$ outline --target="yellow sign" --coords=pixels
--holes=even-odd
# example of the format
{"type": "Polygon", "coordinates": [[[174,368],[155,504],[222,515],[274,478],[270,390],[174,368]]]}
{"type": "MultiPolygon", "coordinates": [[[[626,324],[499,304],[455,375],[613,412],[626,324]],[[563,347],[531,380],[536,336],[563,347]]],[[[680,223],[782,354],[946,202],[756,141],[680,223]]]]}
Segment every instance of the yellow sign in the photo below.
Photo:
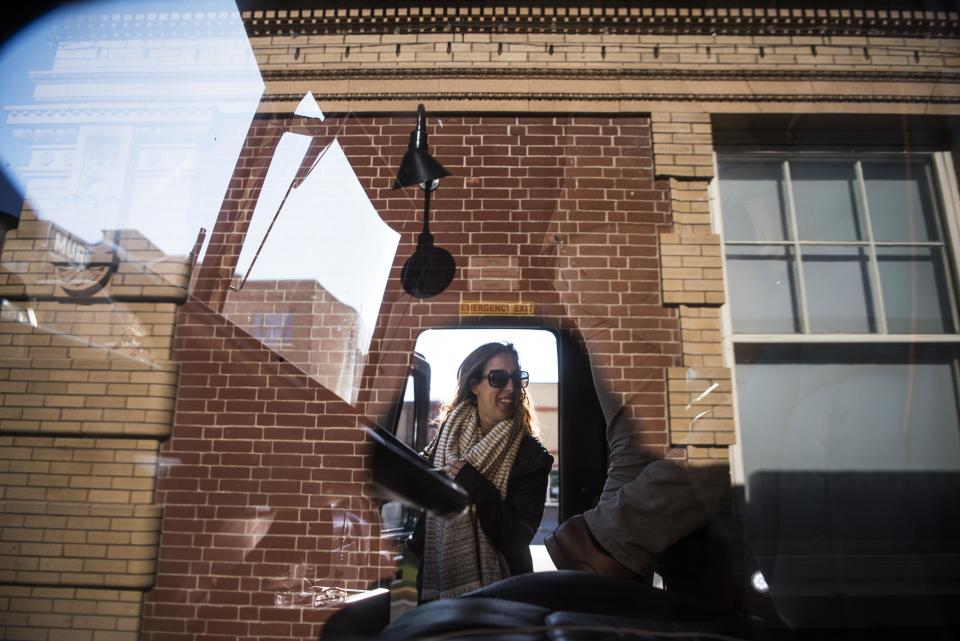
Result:
{"type": "Polygon", "coordinates": [[[534,307],[532,303],[488,302],[461,302],[459,305],[459,313],[461,317],[466,316],[532,316],[534,312],[534,307]]]}

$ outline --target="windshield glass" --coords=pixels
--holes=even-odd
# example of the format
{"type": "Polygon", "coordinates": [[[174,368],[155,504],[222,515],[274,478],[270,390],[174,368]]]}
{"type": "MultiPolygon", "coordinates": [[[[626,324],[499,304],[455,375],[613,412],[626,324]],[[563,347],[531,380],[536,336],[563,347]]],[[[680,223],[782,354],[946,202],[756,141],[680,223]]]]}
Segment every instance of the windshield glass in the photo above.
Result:
{"type": "Polygon", "coordinates": [[[265,0],[91,0],[12,7],[0,44],[0,591],[0,638],[147,641],[464,637],[482,627],[496,636],[671,632],[686,638],[867,638],[893,628],[908,638],[950,638],[960,627],[960,396],[959,11],[950,2],[631,2],[294,3],[265,0]]]}

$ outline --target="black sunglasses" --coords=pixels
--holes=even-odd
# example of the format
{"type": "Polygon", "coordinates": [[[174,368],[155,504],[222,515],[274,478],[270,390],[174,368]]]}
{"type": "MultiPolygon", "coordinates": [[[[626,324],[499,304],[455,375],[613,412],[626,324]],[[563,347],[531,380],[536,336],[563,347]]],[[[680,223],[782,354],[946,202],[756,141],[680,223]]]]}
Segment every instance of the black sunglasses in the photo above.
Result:
{"type": "Polygon", "coordinates": [[[501,369],[490,370],[486,377],[490,386],[496,388],[501,388],[505,387],[508,381],[513,380],[515,386],[523,388],[527,387],[529,380],[529,374],[525,371],[515,371],[511,373],[501,369]]]}

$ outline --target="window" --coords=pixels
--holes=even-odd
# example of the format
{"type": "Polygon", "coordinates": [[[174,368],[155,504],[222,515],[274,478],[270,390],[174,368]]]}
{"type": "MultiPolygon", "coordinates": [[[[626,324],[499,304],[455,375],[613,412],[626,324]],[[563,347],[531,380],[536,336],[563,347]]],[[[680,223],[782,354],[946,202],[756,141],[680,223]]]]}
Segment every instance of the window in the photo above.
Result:
{"type": "Polygon", "coordinates": [[[933,157],[872,155],[854,156],[806,156],[772,157],[759,155],[721,158],[719,166],[719,184],[733,329],[737,334],[955,334],[957,327],[957,313],[943,209],[939,196],[933,157]]]}
{"type": "Polygon", "coordinates": [[[946,155],[868,153],[833,155],[795,153],[787,155],[719,155],[717,181],[728,286],[729,321],[732,329],[738,440],[734,478],[744,484],[742,509],[744,532],[758,573],[769,586],[778,614],[795,626],[840,625],[847,620],[824,607],[824,595],[846,604],[870,593],[901,604],[903,593],[957,571],[952,564],[956,525],[943,517],[945,506],[956,504],[960,453],[958,383],[960,368],[956,296],[956,176],[946,155]]]}
{"type": "Polygon", "coordinates": [[[292,345],[294,337],[294,330],[293,313],[254,313],[249,315],[249,330],[252,336],[260,340],[268,347],[276,349],[292,345]]]}
{"type": "Polygon", "coordinates": [[[936,154],[777,154],[743,153],[718,156],[718,186],[733,338],[740,439],[745,477],[757,472],[793,470],[816,471],[863,470],[907,471],[960,469],[960,433],[957,405],[957,307],[949,193],[955,179],[947,159],[936,154]]]}

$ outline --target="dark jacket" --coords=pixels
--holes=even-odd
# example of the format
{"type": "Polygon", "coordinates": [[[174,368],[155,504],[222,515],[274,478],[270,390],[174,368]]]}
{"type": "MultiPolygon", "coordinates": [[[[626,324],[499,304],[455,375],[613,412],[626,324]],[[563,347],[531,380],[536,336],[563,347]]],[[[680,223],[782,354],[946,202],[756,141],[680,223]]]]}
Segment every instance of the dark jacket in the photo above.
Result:
{"type": "Polygon", "coordinates": [[[501,500],[499,492],[493,484],[469,463],[465,463],[455,479],[470,495],[475,506],[480,525],[487,537],[506,559],[512,576],[532,571],[532,559],[529,546],[535,535],[543,515],[548,479],[554,459],[535,438],[528,435],[522,441],[509,476],[505,501],[501,500]]]}
{"type": "MultiPolygon", "coordinates": [[[[535,535],[543,515],[548,480],[554,459],[534,437],[527,435],[522,440],[508,478],[506,499],[502,500],[496,487],[468,462],[464,465],[454,480],[468,492],[476,509],[479,523],[488,538],[504,557],[513,575],[532,571],[532,558],[528,547],[535,535]]],[[[411,540],[411,549],[421,557],[421,573],[423,553],[423,518],[411,540]]]]}

